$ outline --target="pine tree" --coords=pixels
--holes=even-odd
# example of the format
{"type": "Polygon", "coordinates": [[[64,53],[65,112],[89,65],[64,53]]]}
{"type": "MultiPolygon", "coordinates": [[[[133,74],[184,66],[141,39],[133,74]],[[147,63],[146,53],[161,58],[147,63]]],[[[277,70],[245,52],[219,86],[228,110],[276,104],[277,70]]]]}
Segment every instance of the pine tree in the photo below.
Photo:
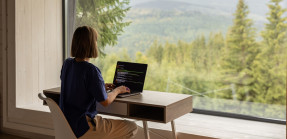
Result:
{"type": "Polygon", "coordinates": [[[287,40],[286,32],[287,30],[287,25],[286,20],[287,22],[287,17],[282,17],[286,11],[287,9],[283,9],[279,4],[282,0],[271,0],[271,1],[268,5],[268,6],[270,10],[267,18],[269,22],[270,23],[265,24],[265,29],[266,30],[262,31],[262,36],[264,39],[264,43],[265,43],[269,46],[267,47],[272,47],[273,51],[278,51],[279,48],[280,50],[281,45],[285,43],[287,40]]]}
{"type": "Polygon", "coordinates": [[[163,56],[163,48],[161,44],[160,43],[159,45],[157,40],[154,40],[153,44],[151,45],[147,52],[148,57],[150,57],[154,58],[157,63],[160,64],[161,64],[163,56]]]}
{"type": "Polygon", "coordinates": [[[206,55],[207,54],[206,51],[206,40],[204,35],[201,35],[197,37],[192,43],[191,53],[190,56],[191,54],[191,59],[194,69],[200,71],[204,69],[205,69],[206,64],[207,60],[206,55]]]}
{"type": "MultiPolygon", "coordinates": [[[[236,11],[234,14],[235,17],[233,21],[233,25],[230,29],[227,35],[227,44],[225,48],[225,53],[223,59],[223,80],[227,85],[234,84],[236,88],[236,95],[237,99],[241,100],[245,100],[250,95],[254,95],[254,92],[251,85],[252,85],[254,80],[252,73],[251,66],[255,58],[258,53],[258,46],[255,41],[255,29],[251,26],[253,25],[252,21],[248,17],[249,12],[248,7],[243,0],[239,0],[236,11]]],[[[224,97],[231,98],[231,92],[224,97]]]]}
{"type": "Polygon", "coordinates": [[[256,79],[255,87],[255,91],[261,94],[257,97],[257,101],[264,103],[275,104],[286,104],[286,62],[287,28],[287,17],[283,17],[283,16],[287,9],[283,9],[279,4],[282,0],[271,0],[268,6],[270,10],[268,14],[268,22],[265,26],[264,30],[261,34],[263,38],[262,47],[263,45],[262,52],[256,57],[256,61],[253,67],[254,71],[254,75],[256,79]]]}
{"type": "Polygon", "coordinates": [[[131,23],[129,22],[124,21],[124,17],[125,17],[127,12],[130,8],[129,6],[128,8],[129,2],[129,0],[77,0],[76,7],[76,26],[80,26],[87,25],[92,27],[96,29],[99,35],[98,40],[98,44],[101,54],[105,54],[103,52],[105,46],[109,45],[113,46],[117,43],[118,37],[123,30],[124,27],[128,26],[131,23]]]}
{"type": "Polygon", "coordinates": [[[208,40],[206,52],[207,52],[208,63],[206,68],[205,68],[207,71],[209,73],[217,71],[217,69],[221,66],[219,64],[221,53],[222,55],[222,48],[224,47],[225,43],[223,35],[220,33],[215,33],[215,34],[211,32],[209,36],[209,40],[208,40]]]}

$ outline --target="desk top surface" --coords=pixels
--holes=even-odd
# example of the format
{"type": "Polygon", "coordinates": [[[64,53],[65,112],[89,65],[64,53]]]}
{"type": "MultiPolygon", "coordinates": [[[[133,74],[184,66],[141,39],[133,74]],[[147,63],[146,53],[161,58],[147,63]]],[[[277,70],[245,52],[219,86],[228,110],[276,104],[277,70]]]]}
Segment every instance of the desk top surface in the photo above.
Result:
{"type": "MultiPolygon", "coordinates": [[[[139,104],[152,105],[156,106],[165,107],[180,101],[186,99],[192,99],[192,97],[191,95],[181,94],[171,93],[152,91],[145,90],[139,95],[137,95],[124,98],[117,98],[116,97],[115,102],[121,102],[139,104]]],[[[44,93],[59,94],[60,94],[60,87],[56,88],[55,88],[44,90],[43,91],[44,93]]]]}

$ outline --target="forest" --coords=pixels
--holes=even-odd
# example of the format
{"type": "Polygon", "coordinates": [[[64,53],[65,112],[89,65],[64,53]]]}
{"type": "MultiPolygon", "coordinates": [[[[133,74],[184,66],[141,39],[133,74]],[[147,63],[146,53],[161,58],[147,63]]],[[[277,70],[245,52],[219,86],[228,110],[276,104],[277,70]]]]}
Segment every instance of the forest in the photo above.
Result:
{"type": "MultiPolygon", "coordinates": [[[[195,96],[194,105],[195,108],[237,113],[269,118],[282,119],[286,120],[286,58],[287,36],[287,23],[286,8],[282,8],[280,4],[281,0],[271,0],[267,5],[269,10],[266,16],[267,22],[259,33],[254,26],[254,22],[248,17],[249,11],[248,6],[244,0],[238,0],[236,11],[234,11],[231,24],[227,27],[227,31],[210,31],[206,30],[202,33],[191,32],[193,35],[191,40],[180,37],[175,37],[171,40],[152,36],[145,34],[145,39],[149,39],[149,43],[140,44],[146,48],[139,47],[132,48],[133,45],[112,51],[105,52],[105,47],[114,45],[121,41],[120,36],[125,33],[124,27],[132,26],[134,20],[123,20],[127,13],[130,9],[128,0],[125,0],[114,3],[107,3],[119,8],[108,9],[103,12],[97,12],[96,20],[90,17],[85,17],[85,12],[92,12],[83,8],[84,3],[78,2],[77,10],[81,15],[76,18],[77,22],[76,26],[87,25],[91,25],[97,30],[100,35],[99,42],[99,48],[102,53],[101,57],[91,61],[101,69],[105,82],[112,82],[117,61],[128,61],[148,64],[148,69],[144,89],[166,92],[189,94],[195,96]],[[101,14],[111,14],[109,18],[101,17],[101,14]],[[130,47],[133,51],[129,51],[130,47]]],[[[186,28],[174,26],[183,33],[186,28]]],[[[200,15],[189,14],[195,18],[199,18],[200,15]]],[[[168,33],[161,36],[168,36],[171,34],[168,33]]],[[[156,32],[156,28],[149,31],[156,32]]],[[[181,15],[176,17],[181,20],[181,15]]],[[[208,26],[207,23],[202,26],[208,26]]],[[[122,46],[126,43],[120,43],[122,46]]]]}

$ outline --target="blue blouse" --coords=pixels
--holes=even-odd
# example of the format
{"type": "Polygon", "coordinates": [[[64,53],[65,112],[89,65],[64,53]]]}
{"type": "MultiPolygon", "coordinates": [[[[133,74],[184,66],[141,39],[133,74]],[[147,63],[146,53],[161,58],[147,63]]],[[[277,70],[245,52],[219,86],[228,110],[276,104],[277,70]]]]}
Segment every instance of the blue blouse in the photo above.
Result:
{"type": "Polygon", "coordinates": [[[78,138],[85,134],[89,130],[89,126],[86,119],[86,115],[91,118],[94,118],[97,113],[96,106],[97,102],[105,101],[107,98],[107,96],[105,88],[105,84],[100,71],[97,67],[90,63],[85,61],[81,62],[77,62],[74,58],[69,58],[64,61],[61,72],[61,90],[60,101],[59,105],[77,138],[78,138]]]}

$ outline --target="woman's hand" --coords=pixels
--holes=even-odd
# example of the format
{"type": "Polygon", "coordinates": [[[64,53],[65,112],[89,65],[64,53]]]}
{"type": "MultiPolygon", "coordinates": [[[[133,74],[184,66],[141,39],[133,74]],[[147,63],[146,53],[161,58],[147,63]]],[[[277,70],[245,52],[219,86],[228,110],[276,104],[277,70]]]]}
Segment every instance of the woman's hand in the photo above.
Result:
{"type": "MultiPolygon", "coordinates": [[[[108,93],[108,98],[104,101],[100,102],[101,105],[106,107],[107,106],[111,104],[115,99],[118,94],[126,93],[126,92],[130,93],[130,89],[128,87],[122,86],[120,86],[116,88],[110,93],[108,93]]],[[[107,84],[104,86],[108,86],[111,84],[107,84]]]]}
{"type": "Polygon", "coordinates": [[[114,89],[115,85],[111,83],[106,83],[105,85],[105,89],[108,90],[106,91],[114,89]]]}
{"type": "Polygon", "coordinates": [[[115,89],[116,91],[117,89],[118,94],[126,93],[130,93],[130,89],[128,87],[124,86],[120,86],[115,89]]]}

